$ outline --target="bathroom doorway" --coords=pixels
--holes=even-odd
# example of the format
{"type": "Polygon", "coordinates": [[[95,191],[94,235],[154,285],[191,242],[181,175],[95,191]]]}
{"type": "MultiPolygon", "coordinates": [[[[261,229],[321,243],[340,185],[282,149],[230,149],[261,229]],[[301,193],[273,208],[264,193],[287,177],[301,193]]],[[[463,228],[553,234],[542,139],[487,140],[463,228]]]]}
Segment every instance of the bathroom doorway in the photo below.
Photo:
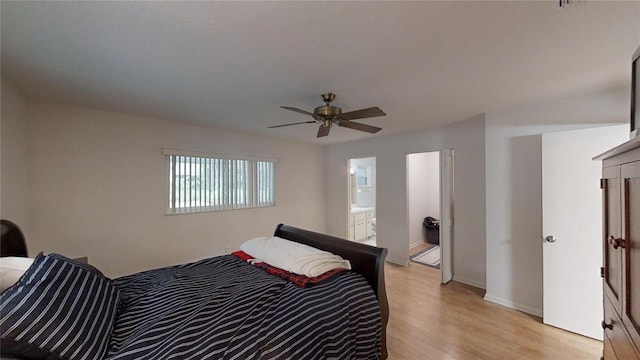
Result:
{"type": "Polygon", "coordinates": [[[348,239],[353,241],[365,243],[369,245],[376,246],[376,157],[368,157],[364,158],[350,159],[349,164],[349,194],[348,229],[348,239]]]}

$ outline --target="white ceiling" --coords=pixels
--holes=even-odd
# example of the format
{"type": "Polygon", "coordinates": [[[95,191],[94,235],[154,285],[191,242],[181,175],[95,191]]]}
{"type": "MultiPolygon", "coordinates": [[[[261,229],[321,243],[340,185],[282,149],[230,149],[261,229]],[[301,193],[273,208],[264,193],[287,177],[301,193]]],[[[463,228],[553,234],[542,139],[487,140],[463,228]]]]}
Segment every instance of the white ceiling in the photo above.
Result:
{"type": "Polygon", "coordinates": [[[557,0],[546,1],[394,2],[1,2],[0,9],[2,78],[16,85],[28,98],[156,118],[222,127],[322,144],[341,142],[441,125],[495,109],[568,96],[630,86],[630,57],[640,44],[640,1],[604,2],[580,0],[567,8],[559,8],[557,0]],[[319,94],[329,91],[337,93],[335,104],[347,111],[378,105],[389,115],[360,121],[385,129],[376,136],[335,126],[328,137],[316,140],[317,125],[307,124],[268,130],[269,125],[309,120],[303,115],[278,108],[283,105],[311,111],[322,103],[319,94]]]}

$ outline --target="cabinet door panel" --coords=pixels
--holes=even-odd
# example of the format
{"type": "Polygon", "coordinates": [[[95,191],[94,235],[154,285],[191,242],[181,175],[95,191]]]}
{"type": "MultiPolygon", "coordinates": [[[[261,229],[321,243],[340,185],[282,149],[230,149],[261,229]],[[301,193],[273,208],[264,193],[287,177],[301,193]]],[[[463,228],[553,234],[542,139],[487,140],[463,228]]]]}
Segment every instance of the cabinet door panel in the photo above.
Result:
{"type": "Polygon", "coordinates": [[[625,288],[625,303],[624,310],[622,314],[624,322],[631,336],[636,344],[640,346],[640,285],[640,243],[640,163],[636,162],[622,167],[622,176],[624,180],[624,219],[625,259],[624,259],[625,271],[623,277],[625,288]]]}
{"type": "Polygon", "coordinates": [[[604,345],[603,356],[605,360],[616,359],[617,359],[617,356],[616,356],[612,346],[611,341],[607,336],[605,336],[604,341],[604,345]]]}
{"type": "Polygon", "coordinates": [[[616,357],[608,357],[605,352],[605,359],[626,359],[624,360],[638,359],[638,355],[625,331],[622,323],[613,309],[611,304],[606,299],[604,302],[604,325],[606,325],[604,337],[609,344],[614,350],[616,357]]]}
{"type": "Polygon", "coordinates": [[[609,243],[609,239],[617,239],[621,238],[621,190],[619,178],[619,167],[605,168],[604,174],[605,178],[603,185],[604,223],[603,224],[603,262],[605,270],[604,275],[604,291],[614,304],[617,311],[621,311],[622,277],[622,257],[623,251],[619,246],[617,249],[609,243]]]}

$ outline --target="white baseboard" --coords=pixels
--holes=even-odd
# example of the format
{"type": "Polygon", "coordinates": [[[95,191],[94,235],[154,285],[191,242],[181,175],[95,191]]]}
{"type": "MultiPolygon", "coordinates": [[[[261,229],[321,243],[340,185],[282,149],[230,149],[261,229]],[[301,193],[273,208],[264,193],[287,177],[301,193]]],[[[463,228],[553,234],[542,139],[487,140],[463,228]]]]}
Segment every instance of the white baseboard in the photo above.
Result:
{"type": "Polygon", "coordinates": [[[454,274],[453,278],[453,282],[454,281],[468,285],[482,289],[486,289],[486,285],[484,283],[478,282],[477,281],[461,277],[454,274]]]}
{"type": "Polygon", "coordinates": [[[424,241],[418,241],[420,242],[410,243],[410,249],[412,249],[424,243],[424,241]]]}
{"type": "Polygon", "coordinates": [[[386,261],[397,265],[404,266],[408,266],[409,264],[408,262],[392,258],[387,257],[386,261]]]}
{"type": "Polygon", "coordinates": [[[509,300],[487,294],[484,295],[484,300],[498,304],[504,306],[520,311],[530,314],[535,316],[542,317],[543,315],[542,309],[538,309],[534,308],[524,305],[513,302],[509,300]]]}

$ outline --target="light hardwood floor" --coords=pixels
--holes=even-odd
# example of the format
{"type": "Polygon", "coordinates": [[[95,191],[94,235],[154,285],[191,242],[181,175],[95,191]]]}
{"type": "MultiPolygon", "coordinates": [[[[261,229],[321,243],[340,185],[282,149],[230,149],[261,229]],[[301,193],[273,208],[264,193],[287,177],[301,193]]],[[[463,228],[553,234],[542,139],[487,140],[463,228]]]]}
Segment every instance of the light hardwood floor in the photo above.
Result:
{"type": "Polygon", "coordinates": [[[484,290],[453,282],[443,286],[439,284],[440,275],[439,270],[416,264],[405,267],[387,263],[385,268],[387,293],[390,305],[390,318],[387,330],[387,340],[390,360],[433,359],[441,360],[454,359],[556,359],[561,360],[600,359],[603,343],[542,324],[539,318],[498,305],[483,300],[484,290]]]}

